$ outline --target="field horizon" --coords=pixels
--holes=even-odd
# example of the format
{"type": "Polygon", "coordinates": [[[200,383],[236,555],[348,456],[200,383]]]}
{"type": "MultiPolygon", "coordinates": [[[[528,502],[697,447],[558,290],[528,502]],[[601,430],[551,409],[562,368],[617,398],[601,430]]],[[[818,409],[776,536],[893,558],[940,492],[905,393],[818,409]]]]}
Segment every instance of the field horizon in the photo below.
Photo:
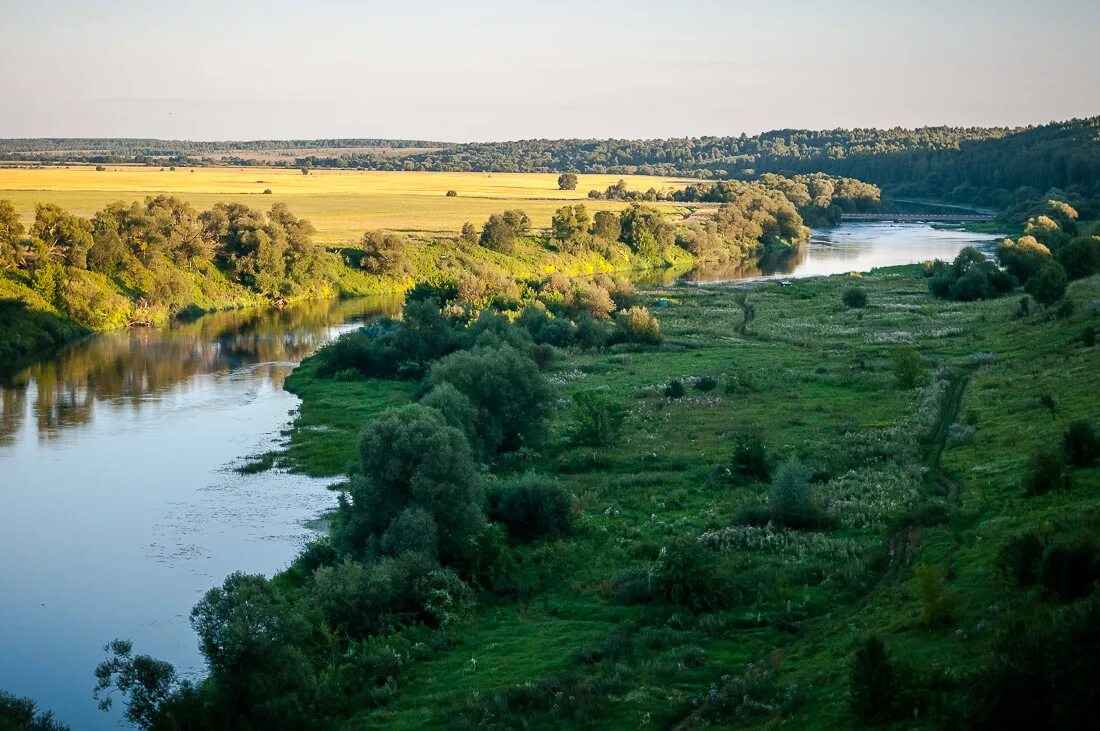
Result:
{"type": "MultiPolygon", "coordinates": [[[[623,179],[629,190],[680,188],[693,181],[677,177],[579,174],[576,190],[559,190],[556,173],[466,173],[410,171],[311,170],[306,176],[298,169],[247,167],[162,168],[108,164],[103,171],[89,165],[40,168],[0,168],[0,199],[11,200],[25,224],[32,223],[36,204],[55,203],[77,215],[89,216],[110,203],[139,201],[159,194],[174,195],[202,209],[233,201],[264,210],[281,201],[315,225],[319,243],[336,244],[359,238],[365,231],[375,229],[434,234],[457,232],[467,220],[479,226],[494,212],[521,207],[531,218],[534,228],[548,228],[553,212],[566,203],[582,202],[593,212],[601,210],[620,211],[628,202],[587,199],[589,190],[603,190],[623,179]],[[448,198],[447,191],[454,190],[456,195],[448,198]]],[[[666,212],[687,210],[678,204],[652,203],[666,212]]]]}

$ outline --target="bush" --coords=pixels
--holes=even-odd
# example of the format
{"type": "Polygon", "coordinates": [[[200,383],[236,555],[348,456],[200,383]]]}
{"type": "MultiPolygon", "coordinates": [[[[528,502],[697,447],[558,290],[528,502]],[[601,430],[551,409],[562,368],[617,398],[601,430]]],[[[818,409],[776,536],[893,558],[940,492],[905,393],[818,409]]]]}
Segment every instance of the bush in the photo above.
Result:
{"type": "Polygon", "coordinates": [[[682,398],[686,392],[682,382],[677,379],[673,379],[665,387],[663,393],[666,398],[675,399],[682,398]]]}
{"type": "Polygon", "coordinates": [[[573,399],[572,414],[573,418],[570,433],[571,443],[587,446],[606,446],[615,443],[619,438],[626,411],[620,404],[607,396],[594,391],[583,391],[576,394],[573,399]]]}
{"type": "Polygon", "coordinates": [[[731,480],[736,484],[746,484],[754,482],[770,482],[771,476],[768,454],[763,442],[755,435],[745,433],[736,438],[729,468],[731,480]]]}
{"type": "Polygon", "coordinates": [[[1025,467],[1025,472],[1022,482],[1026,495],[1033,496],[1043,494],[1056,489],[1064,489],[1070,487],[1071,479],[1066,469],[1064,451],[1048,445],[1039,445],[1032,453],[1025,467]]]}
{"type": "Polygon", "coordinates": [[[1071,423],[1066,430],[1063,437],[1063,442],[1066,459],[1070,464],[1079,467],[1086,467],[1100,457],[1100,441],[1092,424],[1088,419],[1080,419],[1071,423]]]}
{"type": "Polygon", "coordinates": [[[1097,580],[1100,580],[1100,551],[1095,537],[1090,535],[1080,535],[1048,546],[1043,554],[1039,569],[1039,580],[1042,585],[1061,601],[1072,601],[1089,595],[1094,590],[1097,580]]]}
{"type": "Polygon", "coordinates": [[[578,183],[578,176],[573,173],[562,173],[557,180],[558,184],[559,190],[576,190],[578,183]]]}
{"type": "Polygon", "coordinates": [[[1087,347],[1093,347],[1096,343],[1096,330],[1094,326],[1089,325],[1084,327],[1081,332],[1081,342],[1087,347]]]}
{"type": "Polygon", "coordinates": [[[446,193],[446,197],[457,197],[457,193],[456,191],[452,189],[453,190],[448,190],[446,193]]]}
{"type": "Polygon", "coordinates": [[[990,656],[992,662],[981,672],[966,683],[974,689],[965,706],[966,723],[961,727],[976,729],[1093,729],[1100,714],[1100,698],[1095,691],[1100,685],[1100,665],[1096,661],[1096,649],[1100,644],[1100,595],[1087,600],[1041,616],[1029,626],[1014,624],[999,638],[990,656]]]}
{"type": "Polygon", "coordinates": [[[804,528],[812,524],[816,511],[813,498],[813,491],[810,483],[811,471],[798,461],[790,460],[781,465],[774,476],[769,492],[769,507],[772,518],[777,522],[792,528],[804,528]]]}
{"type": "Polygon", "coordinates": [[[659,321],[644,307],[636,306],[617,313],[615,320],[617,329],[622,339],[627,342],[635,342],[649,344],[658,344],[661,340],[659,321]]]}
{"type": "Polygon", "coordinates": [[[1068,283],[1068,279],[1065,269],[1057,261],[1050,261],[1043,265],[1037,275],[1028,280],[1027,290],[1038,302],[1049,306],[1064,296],[1068,283]]]}
{"type": "Polygon", "coordinates": [[[717,555],[693,538],[684,538],[662,549],[650,572],[650,586],[654,596],[667,602],[687,607],[695,611],[711,611],[721,608],[725,603],[725,589],[724,582],[717,569],[717,555]]]}
{"type": "Polygon", "coordinates": [[[1025,587],[1034,584],[1037,578],[1039,563],[1042,558],[1044,550],[1044,543],[1041,537],[1034,531],[1029,531],[1012,538],[1003,546],[999,552],[997,561],[999,569],[1019,587],[1025,587]]]}
{"type": "Polygon", "coordinates": [[[706,393],[712,391],[718,387],[718,381],[715,377],[707,375],[709,376],[703,376],[697,379],[694,386],[698,391],[706,393]]]}
{"type": "Polygon", "coordinates": [[[920,621],[924,624],[931,626],[943,626],[950,622],[953,610],[953,601],[948,593],[942,569],[937,566],[922,565],[916,567],[917,592],[921,608],[920,621]]]}
{"type": "Polygon", "coordinates": [[[885,720],[893,717],[897,693],[897,677],[883,640],[877,636],[870,636],[864,641],[855,654],[850,674],[850,704],[855,714],[863,721],[870,722],[885,720]]]}
{"type": "Polygon", "coordinates": [[[866,291],[858,287],[850,287],[844,291],[842,298],[844,304],[851,308],[863,308],[867,303],[867,296],[866,291]]]}
{"type": "Polygon", "coordinates": [[[914,347],[904,346],[895,350],[892,357],[895,380],[899,388],[910,389],[916,386],[921,379],[924,369],[922,360],[919,353],[914,347]]]}
{"type": "Polygon", "coordinates": [[[573,510],[571,497],[557,484],[544,477],[528,476],[517,481],[493,487],[488,494],[488,512],[490,519],[502,523],[514,538],[524,542],[546,537],[554,538],[566,535],[572,530],[573,510]]]}

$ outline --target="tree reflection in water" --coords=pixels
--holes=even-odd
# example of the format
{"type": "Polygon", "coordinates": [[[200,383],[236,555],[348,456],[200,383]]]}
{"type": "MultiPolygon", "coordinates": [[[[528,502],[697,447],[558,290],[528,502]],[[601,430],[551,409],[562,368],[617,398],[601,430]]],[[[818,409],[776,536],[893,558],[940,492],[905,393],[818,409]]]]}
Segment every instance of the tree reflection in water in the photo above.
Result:
{"type": "Polygon", "coordinates": [[[227,376],[242,369],[259,369],[278,386],[292,367],[353,322],[400,309],[400,298],[309,301],[283,310],[219,312],[163,329],[143,328],[97,335],[5,376],[0,391],[0,445],[10,445],[28,417],[33,420],[33,428],[39,439],[56,439],[66,431],[92,422],[97,402],[137,411],[155,402],[158,395],[201,374],[227,376]]]}

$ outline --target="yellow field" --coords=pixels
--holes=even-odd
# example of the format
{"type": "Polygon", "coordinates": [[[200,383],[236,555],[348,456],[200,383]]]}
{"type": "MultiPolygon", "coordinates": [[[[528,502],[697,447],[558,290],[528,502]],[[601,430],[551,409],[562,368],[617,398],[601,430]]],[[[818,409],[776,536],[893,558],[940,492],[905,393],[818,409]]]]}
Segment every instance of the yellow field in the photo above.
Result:
{"type": "MultiPolygon", "coordinates": [[[[618,201],[587,201],[588,190],[602,190],[623,178],[632,190],[682,188],[688,180],[644,176],[580,175],[577,191],[558,191],[556,174],[462,173],[347,171],[314,171],[304,176],[298,169],[239,168],[179,168],[174,171],[143,167],[110,166],[103,172],[90,167],[54,168],[0,168],[0,199],[10,199],[28,222],[33,219],[35,203],[54,202],[77,214],[87,216],[111,202],[137,200],[160,193],[176,195],[203,209],[230,200],[265,209],[275,202],[285,202],[295,214],[310,219],[318,230],[318,239],[329,244],[358,238],[365,230],[381,228],[414,232],[454,232],[467,220],[480,225],[491,213],[510,208],[521,208],[529,214],[535,227],[548,227],[552,213],[567,201],[585,201],[590,210],[618,210],[626,205],[618,201]],[[452,188],[458,197],[444,196],[452,188]]],[[[656,204],[670,211],[677,207],[670,204],[656,204]]]]}

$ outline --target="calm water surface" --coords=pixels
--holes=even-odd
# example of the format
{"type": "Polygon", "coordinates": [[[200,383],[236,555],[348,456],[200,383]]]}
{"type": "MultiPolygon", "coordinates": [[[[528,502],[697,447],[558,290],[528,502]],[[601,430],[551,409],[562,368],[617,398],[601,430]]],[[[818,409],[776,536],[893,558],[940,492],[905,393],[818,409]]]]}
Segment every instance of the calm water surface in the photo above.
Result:
{"type": "Polygon", "coordinates": [[[763,269],[757,266],[707,267],[687,275],[686,280],[702,282],[729,281],[757,278],[784,278],[817,276],[869,270],[878,267],[917,263],[937,259],[950,261],[966,246],[987,247],[1004,237],[991,234],[978,234],[955,230],[937,230],[925,224],[868,222],[844,224],[833,229],[814,231],[808,244],[777,268],[763,269]]]}
{"type": "MultiPolygon", "coordinates": [[[[378,300],[313,303],[278,313],[221,313],[166,330],[141,330],[95,337],[14,375],[0,392],[0,689],[29,696],[77,729],[116,728],[120,715],[98,713],[91,698],[92,672],[106,642],[115,637],[134,639],[136,651],[168,660],[187,673],[202,669],[187,613],[202,593],[236,569],[270,574],[285,566],[311,532],[304,524],[335,503],[326,481],[275,472],[241,476],[231,469],[249,457],[275,446],[298,401],[280,388],[287,373],[305,356],[355,322],[395,306],[378,300]]],[[[762,276],[812,276],[954,256],[962,247],[990,241],[996,237],[934,230],[924,225],[855,224],[816,234],[781,273],[748,269],[707,270],[689,278],[710,281],[762,276]]]]}

